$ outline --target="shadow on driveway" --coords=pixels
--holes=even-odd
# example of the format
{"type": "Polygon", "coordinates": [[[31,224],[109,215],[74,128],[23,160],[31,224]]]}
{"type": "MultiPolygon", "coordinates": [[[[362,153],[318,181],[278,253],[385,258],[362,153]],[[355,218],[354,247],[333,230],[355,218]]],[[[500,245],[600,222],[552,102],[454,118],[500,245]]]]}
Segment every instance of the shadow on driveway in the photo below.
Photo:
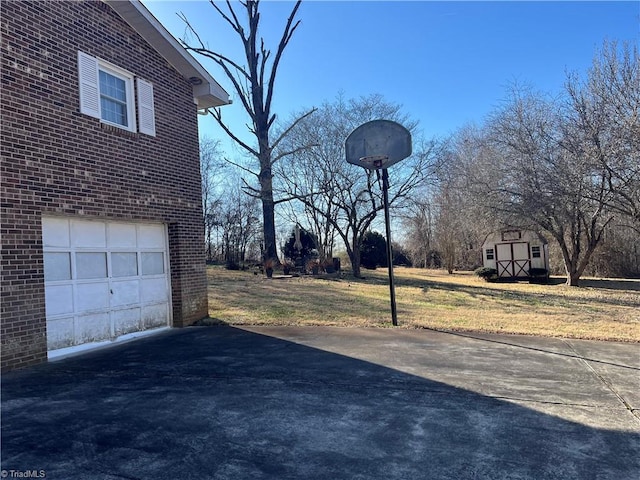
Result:
{"type": "MultiPolygon", "coordinates": [[[[443,372],[446,366],[429,364],[428,346],[437,347],[429,332],[371,332],[365,329],[297,329],[293,340],[260,333],[255,329],[220,326],[173,330],[116,347],[4,375],[2,381],[2,469],[10,471],[44,470],[48,479],[405,479],[638,479],[640,472],[640,429],[632,414],[610,403],[586,402],[540,406],[544,401],[518,402],[427,378],[430,370],[443,372]],[[377,361],[367,361],[303,344],[307,334],[321,338],[345,338],[377,361]],[[568,407],[576,418],[602,414],[622,419],[608,428],[565,419],[559,412],[568,407]],[[403,356],[413,359],[415,374],[386,366],[403,356]],[[398,349],[381,347],[380,337],[393,338],[398,349]],[[420,342],[404,341],[420,334],[420,342]]],[[[454,369],[445,375],[486,386],[497,380],[488,370],[484,379],[454,369]]],[[[578,360],[555,356],[550,362],[561,362],[560,371],[578,360]]],[[[471,343],[460,343],[460,353],[471,343]]]]}

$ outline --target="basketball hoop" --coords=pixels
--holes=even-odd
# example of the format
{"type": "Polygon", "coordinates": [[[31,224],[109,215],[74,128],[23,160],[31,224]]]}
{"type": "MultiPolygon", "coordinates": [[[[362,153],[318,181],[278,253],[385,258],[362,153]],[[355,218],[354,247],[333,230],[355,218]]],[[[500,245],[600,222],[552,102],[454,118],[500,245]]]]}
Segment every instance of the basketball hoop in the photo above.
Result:
{"type": "Polygon", "coordinates": [[[373,120],[358,127],[352,131],[345,141],[345,150],[347,162],[372,170],[385,169],[411,155],[411,134],[406,128],[395,122],[387,120],[373,120]]]}
{"type": "Polygon", "coordinates": [[[394,326],[398,326],[393,271],[393,255],[391,243],[388,191],[389,187],[388,174],[388,167],[410,156],[412,152],[411,134],[405,127],[393,121],[380,119],[371,121],[361,125],[351,132],[345,141],[345,149],[346,161],[351,164],[360,166],[369,170],[382,170],[382,186],[385,216],[387,252],[392,322],[394,326]]]}
{"type": "Polygon", "coordinates": [[[359,158],[360,166],[371,170],[375,170],[383,168],[383,165],[388,161],[389,157],[386,155],[373,155],[359,158]]]}

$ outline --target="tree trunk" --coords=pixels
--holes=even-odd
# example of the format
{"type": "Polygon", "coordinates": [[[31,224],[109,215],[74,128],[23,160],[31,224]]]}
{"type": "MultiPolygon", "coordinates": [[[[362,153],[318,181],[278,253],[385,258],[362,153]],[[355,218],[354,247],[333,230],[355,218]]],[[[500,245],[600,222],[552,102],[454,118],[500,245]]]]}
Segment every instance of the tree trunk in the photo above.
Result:
{"type": "Polygon", "coordinates": [[[207,227],[207,260],[211,263],[213,259],[212,246],[211,233],[212,228],[211,227],[207,227]]]}
{"type": "Polygon", "coordinates": [[[345,240],[347,251],[351,265],[352,273],[356,278],[361,278],[361,265],[360,250],[360,246],[354,238],[353,244],[351,244],[345,240]]]}
{"type": "Polygon", "coordinates": [[[260,159],[261,169],[259,177],[261,192],[260,196],[262,201],[263,221],[263,235],[264,245],[263,260],[272,259],[277,259],[274,204],[272,180],[271,158],[268,152],[261,152],[260,159]]]}
{"type": "Polygon", "coordinates": [[[570,286],[575,286],[575,287],[579,286],[580,280],[580,276],[575,273],[568,273],[567,275],[567,279],[565,283],[565,285],[570,286]]]}
{"type": "Polygon", "coordinates": [[[361,267],[360,254],[359,250],[357,251],[352,252],[351,259],[352,272],[355,278],[361,278],[361,267]]]}
{"type": "Polygon", "coordinates": [[[579,284],[580,274],[577,270],[576,263],[569,252],[569,250],[565,242],[559,238],[556,237],[560,246],[563,258],[566,275],[566,280],[565,284],[568,286],[578,286],[579,284]]]}
{"type": "Polygon", "coordinates": [[[274,205],[272,191],[270,197],[263,189],[262,202],[264,238],[263,236],[264,243],[264,259],[277,259],[275,224],[274,205]]]}

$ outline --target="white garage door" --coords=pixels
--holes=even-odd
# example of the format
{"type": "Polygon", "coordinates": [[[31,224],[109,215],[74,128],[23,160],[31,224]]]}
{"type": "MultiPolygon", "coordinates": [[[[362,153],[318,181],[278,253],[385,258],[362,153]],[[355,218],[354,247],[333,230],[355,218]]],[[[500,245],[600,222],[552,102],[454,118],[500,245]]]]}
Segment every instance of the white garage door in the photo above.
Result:
{"type": "Polygon", "coordinates": [[[168,326],[170,322],[170,292],[168,270],[167,237],[165,225],[90,221],[62,218],[42,217],[48,350],[114,339],[123,335],[144,330],[168,326]]]}

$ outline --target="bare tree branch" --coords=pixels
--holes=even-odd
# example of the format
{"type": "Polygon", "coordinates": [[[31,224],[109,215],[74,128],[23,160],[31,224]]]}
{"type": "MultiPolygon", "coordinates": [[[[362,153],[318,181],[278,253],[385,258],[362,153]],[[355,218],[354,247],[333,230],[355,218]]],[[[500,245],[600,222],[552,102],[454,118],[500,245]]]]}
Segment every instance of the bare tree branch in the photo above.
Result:
{"type": "MultiPolygon", "coordinates": [[[[331,242],[338,236],[343,239],[350,257],[352,270],[355,276],[360,276],[360,246],[366,233],[384,207],[380,183],[375,180],[375,173],[345,162],[344,140],[355,127],[373,118],[390,118],[396,120],[403,118],[398,106],[386,102],[379,96],[372,96],[345,103],[340,97],[334,104],[325,104],[312,116],[313,110],[296,116],[290,127],[284,130],[275,153],[281,160],[277,165],[276,177],[279,182],[282,196],[293,197],[304,207],[310,230],[319,237],[321,250],[330,251],[333,246],[322,242],[331,242]],[[305,145],[315,145],[315,148],[304,148],[305,145]]],[[[399,168],[395,171],[398,181],[390,200],[398,202],[423,180],[423,169],[399,168]],[[412,174],[412,181],[406,178],[412,174]],[[395,191],[399,185],[402,191],[395,191]]],[[[410,165],[432,157],[430,153],[423,156],[417,155],[407,161],[410,165]]],[[[424,172],[431,171],[424,162],[424,172]]]]}
{"type": "Polygon", "coordinates": [[[259,174],[244,166],[225,157],[224,160],[229,164],[252,175],[256,177],[258,177],[259,174]]]}
{"type": "MultiPolygon", "coordinates": [[[[184,13],[180,13],[178,16],[186,25],[187,29],[195,36],[201,47],[195,47],[191,46],[184,40],[180,40],[185,49],[189,50],[207,57],[215,61],[220,65],[228,64],[234,67],[239,72],[248,79],[250,78],[243,67],[242,67],[232,60],[221,54],[210,50],[206,46],[198,33],[191,24],[184,13]]],[[[230,73],[224,72],[228,75],[230,73]]],[[[217,6],[215,8],[219,10],[217,6]]]]}
{"type": "Polygon", "coordinates": [[[219,125],[227,134],[231,138],[239,145],[253,155],[257,155],[257,151],[249,146],[237,137],[222,120],[222,117],[219,109],[208,109],[207,111],[212,115],[219,125]]]}
{"type": "MultiPolygon", "coordinates": [[[[272,145],[272,149],[276,149],[283,139],[301,122],[318,110],[315,107],[310,110],[294,119],[286,129],[278,135],[276,139],[272,145]]],[[[274,161],[271,163],[275,163],[275,159],[274,161]]],[[[280,158],[283,156],[285,155],[281,155],[280,158]]]]}
{"type": "Polygon", "coordinates": [[[277,52],[272,65],[271,73],[268,84],[266,101],[265,102],[265,112],[270,112],[274,87],[277,70],[283,53],[294,32],[301,22],[297,21],[293,27],[291,27],[302,0],[298,0],[288,18],[287,23],[278,47],[277,52]]]}
{"type": "Polygon", "coordinates": [[[245,110],[251,119],[251,124],[246,126],[257,141],[254,149],[246,143],[223,122],[219,111],[209,111],[230,138],[248,152],[255,157],[260,170],[257,176],[260,186],[260,196],[262,203],[265,258],[277,258],[277,251],[275,227],[272,168],[273,164],[272,153],[274,146],[270,140],[270,130],[274,123],[275,115],[270,111],[274,93],[276,74],[284,51],[300,22],[294,22],[300,5],[300,0],[296,3],[289,16],[278,47],[277,53],[271,64],[268,85],[264,84],[271,55],[262,38],[258,41],[258,34],[260,19],[260,2],[256,0],[242,1],[238,3],[246,13],[246,17],[241,21],[248,25],[245,29],[230,0],[226,0],[226,13],[212,0],[211,4],[217,13],[236,33],[242,44],[246,61],[246,67],[224,55],[206,48],[202,40],[183,14],[181,17],[198,42],[199,46],[190,45],[184,40],[183,45],[189,50],[207,57],[220,66],[236,91],[245,110]]]}

